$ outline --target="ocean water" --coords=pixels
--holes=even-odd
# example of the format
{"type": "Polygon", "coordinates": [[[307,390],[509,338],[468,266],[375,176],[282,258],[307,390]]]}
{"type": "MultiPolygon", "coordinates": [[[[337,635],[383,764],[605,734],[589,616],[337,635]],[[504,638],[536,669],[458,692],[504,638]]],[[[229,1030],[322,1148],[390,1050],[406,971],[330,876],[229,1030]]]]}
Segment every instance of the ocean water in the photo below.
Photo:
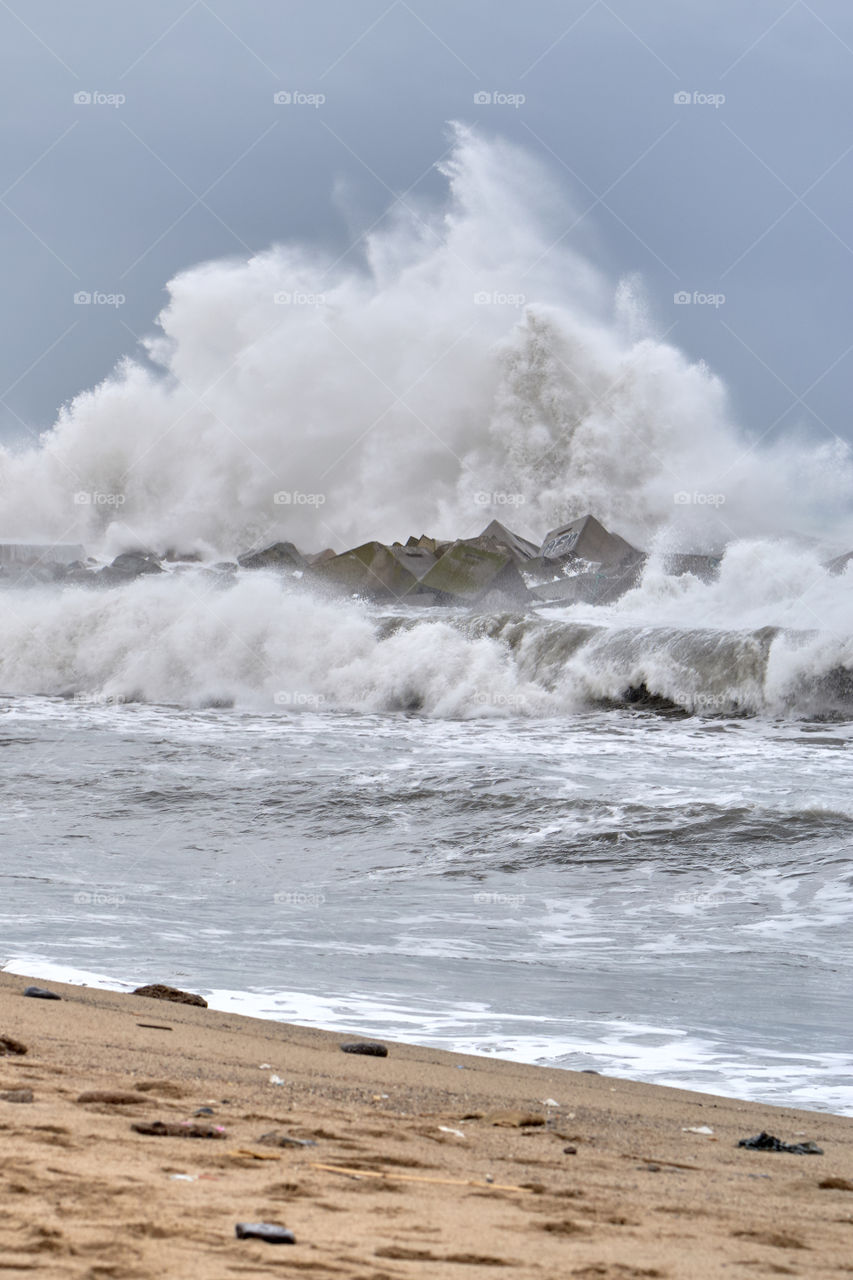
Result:
{"type": "MultiPolygon", "coordinates": [[[[356,603],[319,601],[271,576],[243,574],[232,586],[212,586],[201,570],[105,591],[45,588],[6,592],[0,651],[3,836],[0,962],[13,971],[124,987],[163,980],[205,993],[213,1007],[490,1054],[852,1114],[850,999],[853,985],[850,755],[853,719],[840,676],[840,639],[774,626],[758,632],[686,628],[640,625],[661,587],[652,569],[632,606],[509,615],[407,614],[356,603]],[[617,694],[642,683],[657,703],[626,705],[617,694]]],[[[691,581],[680,589],[695,601],[720,589],[691,581]]],[[[850,583],[829,577],[823,588],[843,596],[850,583]]]]}
{"type": "Polygon", "coordinates": [[[638,280],[610,281],[591,260],[571,198],[531,156],[499,139],[457,127],[441,171],[448,185],[445,203],[408,199],[344,252],[284,242],[248,259],[191,265],[173,280],[155,332],[98,386],[73,398],[38,441],[0,448],[0,541],[81,543],[100,564],[133,547],[184,555],[166,574],[107,589],[3,584],[0,593],[0,962],[9,970],[118,986],[161,980],[205,992],[217,1007],[852,1114],[850,756],[853,719],[853,567],[832,575],[826,561],[853,548],[853,452],[843,439],[736,422],[723,380],[667,339],[673,316],[655,317],[638,280]],[[505,613],[411,612],[314,597],[297,579],[215,572],[216,562],[285,537],[307,552],[418,535],[473,537],[495,516],[532,541],[588,511],[650,554],[641,583],[614,605],[505,613]],[[713,553],[722,563],[713,584],[663,572],[669,552],[713,553]]]}

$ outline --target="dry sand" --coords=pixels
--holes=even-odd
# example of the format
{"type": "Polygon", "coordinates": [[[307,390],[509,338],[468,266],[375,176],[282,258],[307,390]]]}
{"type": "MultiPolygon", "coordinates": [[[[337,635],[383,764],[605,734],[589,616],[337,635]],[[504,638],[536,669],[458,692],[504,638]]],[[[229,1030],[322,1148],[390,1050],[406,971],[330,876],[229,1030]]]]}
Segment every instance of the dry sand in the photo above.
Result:
{"type": "Polygon", "coordinates": [[[853,1272],[853,1190],[820,1186],[826,1180],[853,1180],[853,1120],[818,1113],[786,1110],[620,1080],[393,1044],[386,1059],[344,1055],[340,1035],[139,997],[53,983],[62,1003],[22,997],[28,979],[1,974],[0,1033],[26,1044],[27,1054],[0,1056],[0,1091],[32,1089],[31,1104],[0,1100],[3,1218],[0,1227],[0,1276],[203,1279],[256,1274],[382,1280],[500,1276],[629,1280],[633,1277],[850,1276],[853,1272]],[[739,1150],[737,1140],[764,1129],[788,1141],[813,1140],[826,1151],[822,1157],[739,1150]],[[221,1139],[144,1136],[130,1126],[156,1120],[225,1126],[221,1139]],[[284,1224],[296,1234],[295,1246],[235,1239],[238,1220],[284,1224]],[[317,1142],[315,1146],[278,1148],[258,1142],[270,1129],[317,1142]],[[111,1091],[134,1101],[79,1101],[88,1091],[111,1091]],[[544,1101],[550,1097],[561,1104],[546,1127],[544,1101]],[[701,1125],[714,1129],[711,1136],[683,1131],[701,1125]],[[214,1108],[214,1117],[193,1116],[202,1105],[214,1108]]]}

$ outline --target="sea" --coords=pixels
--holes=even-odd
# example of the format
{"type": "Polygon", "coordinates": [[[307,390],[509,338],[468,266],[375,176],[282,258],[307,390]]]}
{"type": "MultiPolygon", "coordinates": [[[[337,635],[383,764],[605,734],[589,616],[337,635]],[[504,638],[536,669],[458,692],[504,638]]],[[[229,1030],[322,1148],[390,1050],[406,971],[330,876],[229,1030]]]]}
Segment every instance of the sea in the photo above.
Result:
{"type": "MultiPolygon", "coordinates": [[[[852,1114],[853,872],[851,868],[853,711],[848,640],[782,624],[790,599],[757,628],[708,626],[709,599],[742,578],[743,564],[724,565],[719,584],[672,580],[655,574],[618,605],[496,613],[387,609],[357,601],[325,601],[273,574],[244,572],[222,580],[198,566],[104,590],[41,586],[2,593],[0,736],[3,798],[0,915],[0,963],[7,972],[124,990],[157,980],[202,993],[213,1008],[472,1053],[578,1069],[774,1103],[852,1114]],[[671,626],[667,614],[704,617],[705,626],[671,626]]],[[[823,589],[845,598],[851,581],[824,574],[823,589]]]]}
{"type": "Polygon", "coordinates": [[[329,199],[345,224],[338,243],[282,241],[245,257],[189,264],[167,284],[164,309],[138,344],[123,324],[127,354],[99,385],[72,395],[52,424],[0,444],[0,543],[75,544],[92,569],[131,549],[156,551],[166,571],[103,587],[0,576],[0,963],[7,971],[123,989],[160,981],[203,993],[216,1009],[853,1115],[853,787],[853,540],[853,449],[830,422],[740,416],[737,392],[702,361],[702,324],[720,324],[715,309],[673,305],[696,281],[667,281],[666,297],[632,271],[615,279],[588,209],[540,159],[499,135],[457,124],[431,177],[367,228],[342,185],[329,199]],[[306,554],[427,535],[444,540],[475,537],[495,518],[539,547],[548,533],[588,513],[647,555],[639,583],[611,604],[418,609],[318,596],[299,576],[236,569],[238,555],[285,538],[306,554]],[[671,573],[672,555],[705,556],[715,574],[671,573]]]}

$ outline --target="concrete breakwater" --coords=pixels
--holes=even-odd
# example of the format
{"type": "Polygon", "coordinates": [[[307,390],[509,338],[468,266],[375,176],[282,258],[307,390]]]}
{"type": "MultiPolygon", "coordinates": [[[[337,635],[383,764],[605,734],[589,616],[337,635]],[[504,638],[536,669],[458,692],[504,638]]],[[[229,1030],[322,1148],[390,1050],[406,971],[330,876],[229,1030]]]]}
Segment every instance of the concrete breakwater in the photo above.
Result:
{"type": "MultiPolygon", "coordinates": [[[[329,549],[313,554],[301,552],[292,542],[281,541],[247,550],[235,560],[203,564],[199,554],[135,549],[122,552],[107,566],[86,559],[83,547],[0,544],[0,582],[17,585],[53,583],[77,586],[104,587],[122,584],[144,575],[188,570],[192,565],[225,579],[240,571],[273,571],[294,582],[331,595],[355,596],[378,602],[396,602],[417,607],[459,605],[493,609],[530,604],[610,603],[638,583],[648,556],[589,515],[548,532],[538,545],[517,534],[495,519],[474,537],[446,541],[423,535],[388,544],[372,540],[338,554],[329,549]]],[[[704,580],[713,579],[720,564],[720,555],[672,555],[664,562],[667,573],[691,573],[704,580]]]]}

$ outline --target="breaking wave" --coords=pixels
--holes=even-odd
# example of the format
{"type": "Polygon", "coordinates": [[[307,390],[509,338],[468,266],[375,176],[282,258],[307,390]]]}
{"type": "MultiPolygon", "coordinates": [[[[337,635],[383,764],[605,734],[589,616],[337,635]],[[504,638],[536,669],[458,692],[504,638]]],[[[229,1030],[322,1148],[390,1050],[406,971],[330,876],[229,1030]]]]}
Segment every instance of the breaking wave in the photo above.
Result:
{"type": "Polygon", "coordinates": [[[724,557],[718,582],[665,578],[651,562],[639,587],[606,609],[577,606],[552,612],[480,615],[462,611],[385,611],[353,601],[329,601],[267,573],[244,573],[229,585],[217,584],[203,569],[143,578],[110,590],[44,587],[6,590],[0,622],[0,693],[68,696],[93,705],[138,701],[194,707],[232,707],[261,715],[313,711],[406,712],[449,718],[563,715],[604,703],[677,709],[705,715],[762,714],[811,718],[853,716],[853,631],[848,624],[853,569],[833,578],[810,553],[796,553],[778,544],[739,544],[724,557]]]}

